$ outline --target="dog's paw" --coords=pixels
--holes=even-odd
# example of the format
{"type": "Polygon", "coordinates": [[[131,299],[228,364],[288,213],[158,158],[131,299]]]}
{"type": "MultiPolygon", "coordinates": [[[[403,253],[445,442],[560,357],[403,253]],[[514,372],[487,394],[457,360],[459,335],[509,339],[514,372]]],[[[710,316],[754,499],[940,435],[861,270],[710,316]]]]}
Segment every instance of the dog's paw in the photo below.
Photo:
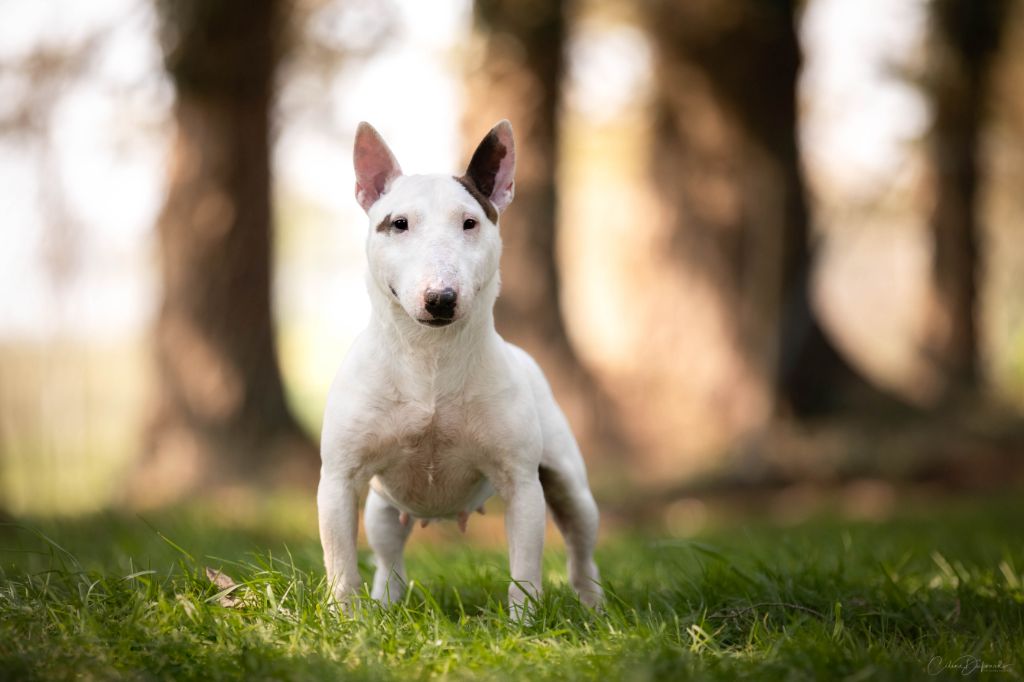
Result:
{"type": "Polygon", "coordinates": [[[508,606],[509,617],[512,622],[527,624],[533,621],[539,606],[540,590],[527,583],[513,581],[509,587],[508,606]]]}
{"type": "Polygon", "coordinates": [[[386,608],[401,601],[405,595],[406,589],[406,585],[404,579],[394,574],[389,580],[385,581],[381,584],[375,583],[371,596],[379,605],[386,608]]]}
{"type": "Polygon", "coordinates": [[[599,611],[603,611],[604,599],[604,594],[600,585],[595,581],[591,581],[584,584],[574,586],[581,603],[584,606],[599,611]]]}
{"type": "Polygon", "coordinates": [[[531,598],[519,603],[514,603],[510,602],[508,606],[508,617],[511,622],[522,625],[529,625],[535,622],[537,614],[537,603],[531,598]]]}
{"type": "Polygon", "coordinates": [[[332,614],[350,617],[354,615],[363,587],[361,583],[355,584],[337,584],[331,589],[328,601],[328,609],[332,614]]]}

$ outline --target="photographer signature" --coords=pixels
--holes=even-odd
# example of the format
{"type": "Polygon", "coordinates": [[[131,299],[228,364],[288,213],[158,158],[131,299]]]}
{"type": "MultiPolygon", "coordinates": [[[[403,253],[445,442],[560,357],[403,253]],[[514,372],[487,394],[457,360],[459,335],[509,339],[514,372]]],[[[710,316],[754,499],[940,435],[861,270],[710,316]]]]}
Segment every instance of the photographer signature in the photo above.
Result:
{"type": "Polygon", "coordinates": [[[987,663],[974,656],[964,655],[949,661],[940,656],[935,656],[930,659],[927,666],[927,672],[931,675],[937,675],[946,671],[955,671],[964,676],[982,672],[1011,672],[1009,663],[987,663]]]}

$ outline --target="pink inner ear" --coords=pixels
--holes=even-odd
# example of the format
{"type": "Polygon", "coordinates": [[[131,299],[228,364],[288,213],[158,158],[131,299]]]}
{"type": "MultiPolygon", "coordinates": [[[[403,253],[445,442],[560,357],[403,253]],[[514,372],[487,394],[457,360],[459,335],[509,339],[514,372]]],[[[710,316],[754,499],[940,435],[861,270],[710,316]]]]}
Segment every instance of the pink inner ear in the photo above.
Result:
{"type": "Polygon", "coordinates": [[[504,211],[511,202],[514,197],[514,182],[503,183],[499,180],[496,184],[495,189],[491,196],[491,200],[497,210],[500,212],[504,211]]]}
{"type": "Polygon", "coordinates": [[[514,195],[515,149],[514,139],[511,126],[506,119],[492,129],[497,136],[498,140],[505,150],[505,154],[500,161],[494,179],[494,188],[490,198],[499,212],[504,210],[511,202],[514,195]]]}
{"type": "Polygon", "coordinates": [[[512,187],[515,167],[515,154],[514,149],[510,147],[506,147],[507,151],[505,156],[501,161],[497,172],[495,176],[495,191],[508,191],[512,187]]]}
{"type": "Polygon", "coordinates": [[[354,149],[354,164],[356,175],[356,198],[360,205],[367,211],[387,190],[392,180],[401,175],[401,170],[395,158],[379,134],[369,124],[361,123],[357,131],[354,149]]]}

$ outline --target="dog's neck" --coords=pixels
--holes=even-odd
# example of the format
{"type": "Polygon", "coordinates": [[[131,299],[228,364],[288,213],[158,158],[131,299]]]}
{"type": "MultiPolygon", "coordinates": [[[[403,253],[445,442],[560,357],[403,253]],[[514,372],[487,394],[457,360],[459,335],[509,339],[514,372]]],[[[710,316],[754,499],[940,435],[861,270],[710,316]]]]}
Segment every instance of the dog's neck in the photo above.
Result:
{"type": "Polygon", "coordinates": [[[372,311],[370,326],[382,353],[394,367],[406,370],[398,373],[404,377],[416,377],[420,389],[436,396],[461,390],[471,375],[486,359],[486,352],[494,347],[492,342],[498,338],[494,328],[493,308],[500,284],[499,276],[496,272],[494,277],[484,285],[474,298],[473,307],[459,320],[446,327],[433,328],[413,320],[397,300],[370,276],[368,283],[372,311]]]}

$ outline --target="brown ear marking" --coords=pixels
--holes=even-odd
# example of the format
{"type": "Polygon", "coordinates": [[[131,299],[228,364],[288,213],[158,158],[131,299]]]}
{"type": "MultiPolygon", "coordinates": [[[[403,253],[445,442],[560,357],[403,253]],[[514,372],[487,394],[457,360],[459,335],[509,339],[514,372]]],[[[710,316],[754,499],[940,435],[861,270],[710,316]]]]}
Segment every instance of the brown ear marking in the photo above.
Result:
{"type": "Polygon", "coordinates": [[[508,150],[500,140],[496,132],[492,129],[484,138],[476,149],[470,162],[465,175],[472,180],[481,193],[486,197],[490,197],[494,193],[496,176],[502,160],[507,154],[508,150]]]}
{"type": "Polygon", "coordinates": [[[391,215],[389,212],[376,227],[376,232],[382,232],[386,231],[390,229],[391,221],[391,215]]]}
{"type": "Polygon", "coordinates": [[[487,218],[493,223],[497,223],[498,215],[497,209],[490,200],[477,186],[472,178],[467,175],[453,178],[479,203],[487,218]]]}

